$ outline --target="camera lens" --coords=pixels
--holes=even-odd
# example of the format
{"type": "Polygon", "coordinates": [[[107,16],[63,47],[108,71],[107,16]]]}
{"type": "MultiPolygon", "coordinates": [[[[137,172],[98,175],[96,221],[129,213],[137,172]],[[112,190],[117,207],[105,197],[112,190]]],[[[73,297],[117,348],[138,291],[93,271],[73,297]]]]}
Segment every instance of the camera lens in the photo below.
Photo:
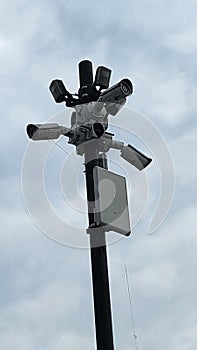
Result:
{"type": "Polygon", "coordinates": [[[103,135],[104,131],[104,127],[101,123],[97,123],[97,122],[93,124],[93,128],[94,132],[97,137],[101,137],[103,135]]]}
{"type": "Polygon", "coordinates": [[[37,130],[38,130],[38,127],[36,125],[30,124],[29,124],[26,129],[27,131],[27,133],[30,139],[32,139],[32,138],[37,130]]]}
{"type": "Polygon", "coordinates": [[[125,95],[129,95],[130,93],[130,89],[128,85],[124,82],[124,83],[121,84],[121,87],[122,91],[125,95]]]}

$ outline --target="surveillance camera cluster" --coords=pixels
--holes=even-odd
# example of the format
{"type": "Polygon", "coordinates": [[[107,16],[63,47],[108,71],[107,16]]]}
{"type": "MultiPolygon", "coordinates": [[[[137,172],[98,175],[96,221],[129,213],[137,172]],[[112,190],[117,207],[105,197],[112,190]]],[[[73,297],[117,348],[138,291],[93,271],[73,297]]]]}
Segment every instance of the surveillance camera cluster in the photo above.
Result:
{"type": "Polygon", "coordinates": [[[54,99],[58,103],[65,102],[66,106],[74,108],[71,118],[71,127],[67,128],[56,123],[40,124],[29,124],[27,127],[27,133],[30,139],[34,141],[56,139],[63,135],[69,137],[69,142],[77,147],[77,153],[81,155],[84,153],[84,144],[91,139],[100,139],[101,151],[106,152],[106,145],[108,145],[108,150],[111,148],[118,148],[121,152],[121,157],[140,170],[144,169],[152,160],[130,145],[126,146],[123,143],[112,140],[112,134],[106,132],[108,125],[108,115],[115,116],[126,102],[126,98],[132,94],[133,88],[131,81],[128,79],[123,79],[113,86],[109,87],[111,72],[107,67],[99,66],[96,71],[95,79],[93,81],[93,73],[92,62],[85,60],[79,63],[79,77],[80,87],[77,94],[73,94],[69,93],[61,80],[55,79],[50,84],[49,88],[54,99]],[[114,147],[115,143],[119,147],[114,147]]]}
{"type": "MultiPolygon", "coordinates": [[[[119,103],[122,104],[123,100],[126,101],[126,97],[133,93],[133,87],[131,81],[128,79],[123,79],[118,83],[109,88],[109,84],[111,75],[111,70],[106,67],[99,66],[96,71],[95,79],[93,82],[93,73],[92,62],[85,60],[79,63],[79,75],[80,87],[77,94],[71,94],[66,88],[62,80],[56,79],[51,82],[49,88],[54,99],[56,103],[60,103],[65,102],[67,107],[73,107],[77,105],[84,104],[95,101],[99,102],[108,103],[111,105],[119,103]]],[[[112,105],[109,114],[116,115],[116,108],[114,111],[112,105]]]]}
{"type": "Polygon", "coordinates": [[[80,87],[77,94],[71,94],[66,88],[62,80],[57,79],[52,81],[49,88],[55,101],[58,103],[65,102],[67,107],[73,107],[76,111],[72,114],[71,121],[72,134],[69,139],[69,143],[73,144],[77,146],[86,141],[95,138],[101,137],[104,133],[108,126],[108,117],[110,114],[114,116],[116,115],[126,102],[126,97],[132,94],[133,88],[131,81],[128,79],[123,79],[118,83],[109,88],[111,74],[111,70],[108,68],[103,66],[99,66],[96,71],[95,78],[93,81],[93,73],[92,62],[85,60],[79,63],[79,77],[80,87]]]}

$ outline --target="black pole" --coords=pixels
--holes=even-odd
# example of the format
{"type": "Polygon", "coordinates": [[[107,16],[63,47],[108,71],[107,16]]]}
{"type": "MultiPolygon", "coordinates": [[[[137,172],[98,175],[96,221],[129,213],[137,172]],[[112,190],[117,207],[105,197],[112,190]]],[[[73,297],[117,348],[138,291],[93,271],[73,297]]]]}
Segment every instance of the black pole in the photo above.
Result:
{"type": "Polygon", "coordinates": [[[114,350],[113,339],[111,310],[110,295],[108,274],[106,242],[105,237],[105,232],[103,228],[93,228],[95,223],[94,214],[94,210],[95,192],[93,174],[93,168],[97,165],[104,168],[107,168],[107,162],[106,157],[99,155],[96,141],[92,141],[85,149],[85,166],[88,207],[90,241],[90,245],[92,276],[93,293],[94,301],[94,310],[96,334],[97,350],[114,350]]]}

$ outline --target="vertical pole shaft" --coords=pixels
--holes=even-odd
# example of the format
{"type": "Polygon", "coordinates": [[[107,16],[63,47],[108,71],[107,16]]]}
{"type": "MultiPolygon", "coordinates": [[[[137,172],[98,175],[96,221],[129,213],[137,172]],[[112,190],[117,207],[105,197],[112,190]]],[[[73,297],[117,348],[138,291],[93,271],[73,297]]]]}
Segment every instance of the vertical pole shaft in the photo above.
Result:
{"type": "MultiPolygon", "coordinates": [[[[90,253],[91,257],[92,279],[94,303],[95,326],[96,330],[96,334],[97,350],[114,350],[113,339],[111,309],[110,296],[107,259],[107,254],[105,237],[105,233],[103,229],[94,229],[93,227],[90,231],[90,253]]],[[[99,158],[99,154],[95,143],[85,149],[85,155],[86,182],[87,192],[89,224],[90,229],[94,224],[94,212],[95,190],[95,186],[93,176],[93,169],[96,165],[107,168],[107,163],[106,158],[99,158]]]]}

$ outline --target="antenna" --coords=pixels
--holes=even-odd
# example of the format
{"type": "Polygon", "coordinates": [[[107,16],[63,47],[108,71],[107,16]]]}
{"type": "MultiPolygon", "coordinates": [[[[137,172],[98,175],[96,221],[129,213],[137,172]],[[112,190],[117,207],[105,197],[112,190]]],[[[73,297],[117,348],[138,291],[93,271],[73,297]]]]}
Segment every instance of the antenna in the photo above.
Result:
{"type": "Polygon", "coordinates": [[[128,295],[130,308],[131,319],[132,327],[132,335],[134,339],[135,349],[137,350],[137,337],[135,329],[135,323],[134,319],[133,306],[132,302],[130,289],[129,285],[129,281],[128,274],[127,266],[125,263],[125,275],[127,286],[128,295]]]}

